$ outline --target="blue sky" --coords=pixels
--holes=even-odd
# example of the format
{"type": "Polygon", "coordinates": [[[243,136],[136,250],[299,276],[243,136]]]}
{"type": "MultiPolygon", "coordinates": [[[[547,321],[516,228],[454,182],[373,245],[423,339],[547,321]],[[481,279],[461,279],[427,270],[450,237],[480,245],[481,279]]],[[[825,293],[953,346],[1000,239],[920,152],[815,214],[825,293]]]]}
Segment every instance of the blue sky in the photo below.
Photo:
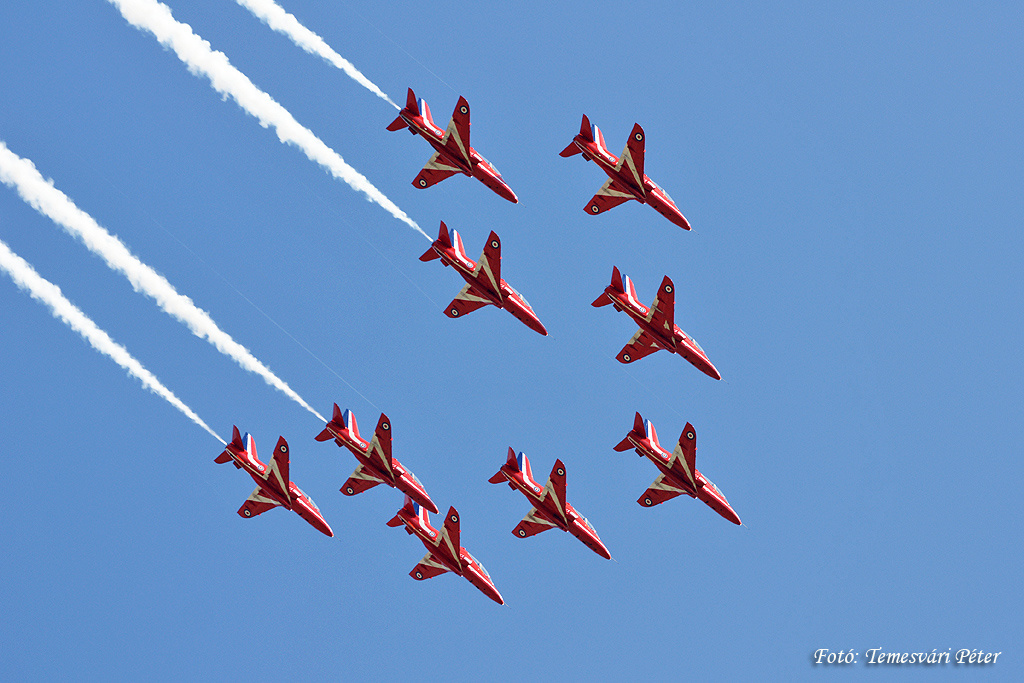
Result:
{"type": "Polygon", "coordinates": [[[464,283],[449,269],[416,260],[429,242],[279,140],[104,1],[74,1],[53,8],[25,2],[0,3],[0,138],[199,306],[318,410],[351,407],[368,433],[383,410],[394,423],[394,455],[417,474],[439,507],[460,509],[463,545],[486,565],[507,603],[502,608],[450,573],[421,584],[407,575],[425,552],[419,541],[385,525],[403,500],[384,486],[349,499],[337,491],[357,463],[348,452],[314,440],[321,422],[191,334],[6,186],[0,186],[0,236],[226,439],[235,423],[267,451],[281,434],[292,444],[292,479],[316,500],[337,536],[328,540],[286,510],[243,521],[235,512],[253,487],[244,473],[212,463],[221,446],[0,276],[0,417],[9,481],[0,540],[0,669],[17,678],[251,678],[278,671],[299,678],[672,677],[950,676],[958,667],[870,670],[862,654],[869,648],[908,652],[970,648],[1005,652],[988,676],[1020,677],[1020,500],[1022,424],[1022,170],[1021,9],[998,3],[862,3],[847,9],[797,2],[760,9],[741,3],[551,5],[529,2],[488,9],[462,3],[282,3],[399,103],[411,85],[443,126],[461,93],[473,106],[473,145],[499,168],[521,202],[512,206],[473,180],[458,176],[424,192],[410,183],[431,153],[422,139],[384,130],[396,111],[339,71],[273,32],[233,2],[172,1],[172,11],[433,235],[440,219],[459,231],[474,259],[491,229],[503,238],[503,276],[527,297],[551,334],[543,338],[493,307],[450,321],[441,311],[464,283]],[[634,121],[648,134],[646,172],[669,192],[695,229],[688,234],[636,202],[594,218],[582,209],[606,177],[591,163],[559,157],[586,112],[618,154],[634,121]],[[647,303],[665,274],[677,283],[676,322],[699,341],[725,379],[718,383],[666,352],[624,368],[613,357],[636,329],[624,315],[591,307],[615,265],[632,278],[647,303]],[[657,475],[650,462],[614,450],[637,410],[671,443],[688,420],[698,431],[697,467],[720,487],[747,526],[735,527],[688,497],[645,510],[634,502],[657,475]],[[560,456],[567,466],[569,499],[593,524],[616,560],[607,562],[557,530],[521,541],[509,533],[530,507],[520,494],[487,483],[510,447],[526,452],[540,475],[560,456]],[[859,664],[823,674],[809,663],[816,648],[859,651],[859,664]]]}

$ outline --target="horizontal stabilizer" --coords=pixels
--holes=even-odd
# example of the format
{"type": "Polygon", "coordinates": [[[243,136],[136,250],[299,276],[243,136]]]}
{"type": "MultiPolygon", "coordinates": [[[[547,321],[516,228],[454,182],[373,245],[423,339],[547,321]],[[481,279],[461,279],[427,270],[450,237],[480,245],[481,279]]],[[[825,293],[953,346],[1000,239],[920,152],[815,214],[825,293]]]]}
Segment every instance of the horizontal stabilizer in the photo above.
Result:
{"type": "Polygon", "coordinates": [[[407,127],[407,122],[399,115],[395,120],[390,123],[386,128],[386,130],[391,131],[397,131],[407,127]]]}
{"type": "Polygon", "coordinates": [[[329,429],[325,428],[316,437],[315,435],[315,440],[320,442],[327,441],[334,438],[334,436],[329,429]]]}
{"type": "Polygon", "coordinates": [[[215,458],[215,463],[219,464],[223,464],[231,461],[232,457],[226,449],[220,455],[215,458]]]}
{"type": "Polygon", "coordinates": [[[592,127],[588,117],[583,113],[582,118],[580,132],[580,136],[589,141],[593,141],[594,139],[592,133],[592,127]]]}
{"type": "Polygon", "coordinates": [[[519,471],[520,469],[519,461],[513,449],[510,446],[508,450],[507,461],[507,465],[515,471],[519,471]]]}
{"type": "Polygon", "coordinates": [[[629,438],[631,436],[643,437],[645,433],[644,421],[640,413],[636,412],[632,431],[613,449],[620,452],[628,450],[634,447],[629,438]]]}
{"type": "Polygon", "coordinates": [[[242,437],[237,427],[233,425],[233,434],[231,444],[240,450],[244,450],[245,448],[242,437]]]}
{"type": "Polygon", "coordinates": [[[629,450],[634,447],[628,436],[627,436],[613,448],[616,451],[621,452],[629,450]]]}
{"type": "Polygon", "coordinates": [[[560,156],[568,158],[576,154],[581,153],[581,148],[574,142],[570,143],[567,147],[560,152],[560,156]]]}
{"type": "Polygon", "coordinates": [[[385,524],[390,527],[401,527],[404,523],[400,516],[396,514],[396,515],[385,524]]]}
{"type": "Polygon", "coordinates": [[[624,292],[625,290],[620,272],[616,266],[613,266],[613,269],[611,279],[611,286],[620,292],[624,292]]]}

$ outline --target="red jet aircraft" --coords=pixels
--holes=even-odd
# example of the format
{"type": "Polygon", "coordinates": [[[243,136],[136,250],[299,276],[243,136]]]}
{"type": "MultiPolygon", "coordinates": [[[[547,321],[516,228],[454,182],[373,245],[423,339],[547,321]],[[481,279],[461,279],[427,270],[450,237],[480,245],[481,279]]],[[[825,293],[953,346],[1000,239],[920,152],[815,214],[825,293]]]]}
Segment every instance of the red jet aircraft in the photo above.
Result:
{"type": "Polygon", "coordinates": [[[640,456],[645,456],[654,463],[662,473],[637,501],[641,506],[652,507],[682,494],[700,499],[730,522],[739,525],[741,521],[720,490],[695,467],[696,436],[692,424],[687,423],[673,452],[669,454],[660,444],[653,423],[644,420],[637,411],[633,428],[621,442],[614,447],[616,451],[626,451],[633,447],[640,456]]]}
{"type": "Polygon", "coordinates": [[[645,135],[640,125],[635,124],[625,149],[618,159],[608,151],[602,133],[596,125],[592,129],[588,117],[583,115],[580,132],[568,146],[559,154],[563,157],[570,157],[581,152],[585,160],[593,160],[610,177],[584,209],[590,214],[599,214],[630,200],[636,200],[650,205],[674,224],[686,230],[691,230],[690,225],[668,194],[644,173],[645,135]]]}
{"type": "Polygon", "coordinates": [[[369,445],[360,437],[355,416],[350,410],[341,411],[335,402],[332,418],[321,433],[314,438],[318,441],[325,441],[334,438],[338,446],[347,447],[360,463],[340,490],[344,495],[353,496],[382,483],[399,490],[430,511],[437,513],[438,509],[414,474],[408,470],[396,459],[392,457],[391,428],[390,420],[382,412],[373,437],[369,445]]]}
{"type": "Polygon", "coordinates": [[[468,283],[449,305],[445,312],[448,317],[455,318],[472,312],[488,304],[505,309],[531,329],[546,336],[546,330],[525,298],[501,278],[501,245],[498,237],[492,230],[478,263],[467,258],[460,235],[453,229],[450,236],[446,224],[441,220],[438,238],[419,259],[425,262],[440,258],[445,266],[452,266],[468,283]]]}
{"type": "Polygon", "coordinates": [[[409,574],[416,580],[425,580],[449,571],[465,578],[488,597],[500,604],[505,604],[485,568],[464,548],[460,544],[460,519],[455,507],[450,507],[443,529],[440,533],[429,523],[429,514],[425,508],[416,503],[407,495],[404,505],[392,519],[387,522],[387,526],[398,527],[405,523],[407,533],[417,535],[428,550],[427,555],[414,568],[409,574]]]}
{"type": "Polygon", "coordinates": [[[612,304],[617,311],[624,311],[641,327],[615,358],[623,363],[630,363],[662,349],[677,353],[707,375],[715,379],[721,379],[721,375],[707,357],[697,342],[674,324],[674,286],[671,279],[664,277],[661,287],[650,310],[638,301],[633,284],[629,277],[625,277],[625,287],[618,268],[613,266],[611,284],[605,288],[605,292],[592,303],[595,308],[612,304]]]}
{"type": "Polygon", "coordinates": [[[246,518],[257,516],[277,506],[281,506],[294,511],[320,532],[333,537],[333,533],[314,502],[289,479],[289,447],[283,436],[279,438],[269,470],[258,458],[254,439],[247,433],[244,440],[235,425],[232,440],[214,462],[221,464],[234,461],[236,468],[245,469],[257,484],[257,487],[238,511],[239,515],[246,518]]]}
{"type": "Polygon", "coordinates": [[[503,180],[501,175],[494,166],[470,146],[470,112],[468,102],[460,97],[446,130],[442,131],[435,125],[427,103],[422,99],[418,105],[414,92],[410,87],[407,97],[407,104],[394,121],[386,127],[388,131],[397,131],[407,127],[413,135],[420,134],[436,151],[413,181],[415,187],[426,188],[438,183],[457,173],[475,177],[500,196],[514,203],[518,202],[516,195],[503,180]]]}
{"type": "Polygon", "coordinates": [[[560,459],[556,460],[547,483],[543,489],[533,478],[531,466],[525,453],[520,452],[518,459],[513,449],[509,448],[507,462],[488,481],[495,484],[507,482],[513,490],[519,489],[534,507],[511,533],[523,539],[555,527],[571,533],[595,552],[606,559],[611,559],[610,554],[587,519],[579,515],[570,503],[566,502],[566,474],[564,465],[560,459]]]}

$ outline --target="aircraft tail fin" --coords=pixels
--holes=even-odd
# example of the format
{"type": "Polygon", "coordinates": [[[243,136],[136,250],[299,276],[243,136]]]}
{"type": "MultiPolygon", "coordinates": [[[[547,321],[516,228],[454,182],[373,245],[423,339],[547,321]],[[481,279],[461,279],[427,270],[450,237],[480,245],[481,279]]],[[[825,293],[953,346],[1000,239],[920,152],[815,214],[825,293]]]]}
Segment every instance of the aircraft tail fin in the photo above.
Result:
{"type": "Polygon", "coordinates": [[[636,412],[634,422],[633,428],[619,444],[614,447],[614,450],[621,452],[628,450],[634,447],[629,437],[632,436],[642,437],[645,432],[644,422],[642,417],[639,412],[636,412]]]}
{"type": "Polygon", "coordinates": [[[624,290],[628,297],[634,302],[639,303],[636,293],[635,287],[631,279],[627,275],[624,279],[625,285],[624,290]]]}
{"type": "Polygon", "coordinates": [[[648,420],[645,423],[646,431],[646,435],[652,444],[656,447],[660,447],[660,443],[657,434],[656,430],[652,422],[648,420]]]}
{"type": "Polygon", "coordinates": [[[420,112],[425,120],[436,127],[429,106],[425,100],[421,99],[420,101],[419,108],[420,112]]]}
{"type": "Polygon", "coordinates": [[[606,143],[603,134],[600,130],[598,126],[594,125],[592,138],[600,149],[607,153],[608,151],[606,143]]]}

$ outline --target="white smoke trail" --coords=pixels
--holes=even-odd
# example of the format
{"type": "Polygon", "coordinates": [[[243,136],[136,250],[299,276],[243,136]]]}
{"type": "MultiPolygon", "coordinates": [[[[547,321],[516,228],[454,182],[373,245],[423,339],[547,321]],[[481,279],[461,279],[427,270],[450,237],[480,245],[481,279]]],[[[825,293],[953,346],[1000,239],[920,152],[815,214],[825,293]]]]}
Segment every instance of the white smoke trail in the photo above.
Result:
{"type": "Polygon", "coordinates": [[[184,324],[197,336],[207,340],[221,352],[234,360],[244,369],[259,375],[270,385],[279,390],[298,403],[322,421],[327,421],[285,383],[228,334],[220,329],[207,312],[197,307],[191,299],[179,293],[166,279],[136,257],[119,239],[97,223],[92,217],[80,209],[62,192],[42,176],[31,161],[20,157],[9,150],[4,142],[0,140],[0,181],[15,189],[24,201],[62,227],[105,261],[110,268],[123,274],[130,282],[135,290],[149,296],[167,313],[184,324]]]}
{"type": "Polygon", "coordinates": [[[173,50],[193,74],[206,76],[214,89],[226,97],[231,97],[264,127],[272,126],[282,142],[295,145],[311,160],[319,164],[334,176],[364,194],[368,200],[377,204],[430,240],[429,236],[403,211],[308,129],[299,124],[286,109],[257,87],[242,73],[232,65],[222,52],[212,50],[209,43],[194,33],[190,26],[174,19],[169,8],[156,0],[107,0],[116,6],[126,20],[137,28],[151,32],[161,44],[173,50]]]}
{"type": "Polygon", "coordinates": [[[273,0],[235,0],[238,4],[244,7],[274,30],[285,35],[306,52],[320,57],[345,73],[361,85],[396,108],[401,108],[373,83],[328,45],[319,35],[302,25],[295,16],[287,12],[273,0]]]}
{"type": "Polygon", "coordinates": [[[60,288],[39,275],[29,263],[11,251],[7,244],[0,240],[0,270],[5,271],[19,288],[28,292],[31,296],[49,307],[54,317],[60,319],[81,335],[93,348],[112,359],[132,376],[138,379],[144,387],[163,398],[223,444],[224,440],[168,389],[121,345],[115,342],[89,318],[62,294],[60,288]]]}

